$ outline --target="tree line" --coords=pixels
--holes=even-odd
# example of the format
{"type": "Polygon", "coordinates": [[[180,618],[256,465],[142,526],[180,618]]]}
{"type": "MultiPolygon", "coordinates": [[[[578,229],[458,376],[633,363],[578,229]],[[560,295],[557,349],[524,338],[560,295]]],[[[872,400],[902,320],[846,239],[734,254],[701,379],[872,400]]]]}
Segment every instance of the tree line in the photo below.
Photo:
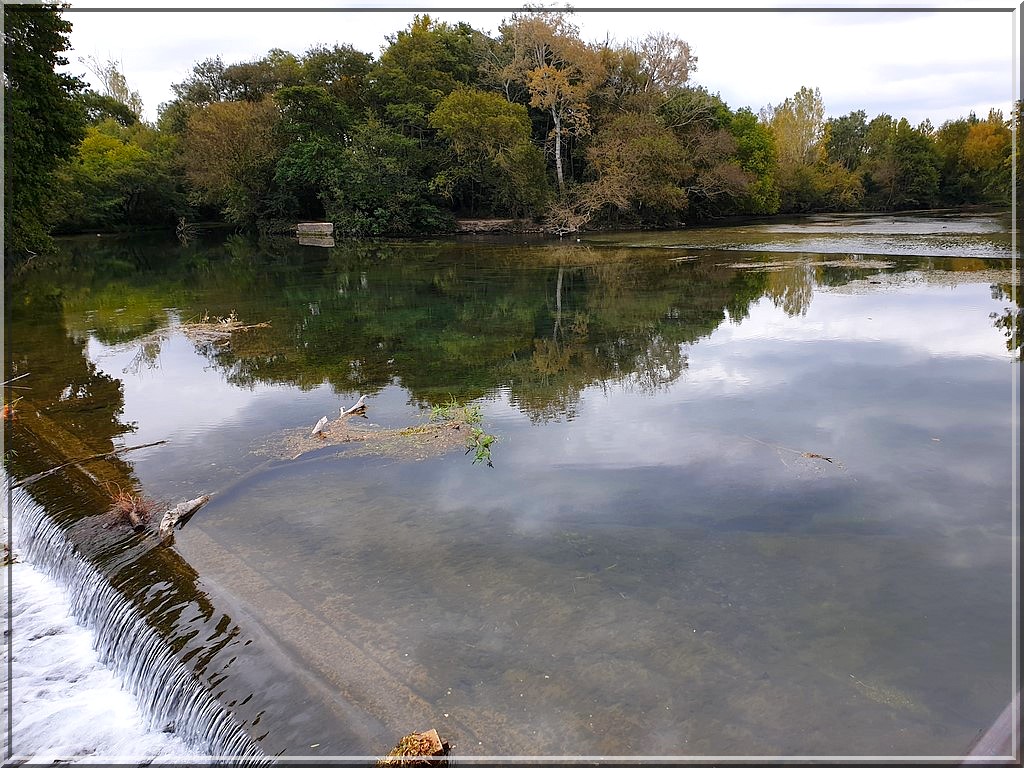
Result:
{"type": "Polygon", "coordinates": [[[316,45],[300,55],[275,48],[258,60],[226,64],[219,56],[196,63],[152,125],[141,119],[142,103],[115,62],[84,61],[102,85],[92,91],[79,79],[53,73],[70,28],[55,6],[5,6],[5,128],[9,149],[5,163],[9,209],[31,210],[23,225],[8,219],[8,244],[25,250],[47,230],[61,232],[168,226],[181,219],[222,218],[244,230],[287,231],[297,219],[330,219],[339,233],[355,236],[411,235],[452,231],[456,217],[528,218],[548,232],[567,233],[587,227],[671,227],[729,216],[823,211],[896,210],[972,204],[1010,204],[1012,124],[1022,111],[963,117],[935,127],[884,114],[870,118],[861,110],[827,120],[821,93],[806,86],[776,106],[732,109],[720,96],[689,81],[698,61],[686,41],[663,32],[625,43],[587,43],[565,12],[526,9],[507,18],[492,37],[463,23],[449,24],[422,15],[389,38],[377,57],[346,45],[316,45]]]}

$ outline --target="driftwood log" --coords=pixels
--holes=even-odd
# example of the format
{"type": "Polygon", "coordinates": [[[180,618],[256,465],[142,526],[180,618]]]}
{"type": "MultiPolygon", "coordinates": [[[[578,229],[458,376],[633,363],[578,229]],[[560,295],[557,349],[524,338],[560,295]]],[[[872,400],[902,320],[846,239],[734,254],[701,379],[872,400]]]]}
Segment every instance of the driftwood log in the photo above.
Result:
{"type": "Polygon", "coordinates": [[[180,503],[174,507],[167,510],[164,514],[159,526],[159,533],[162,539],[171,539],[175,527],[182,527],[193,514],[211,498],[207,495],[203,495],[192,500],[180,503]]]}
{"type": "Polygon", "coordinates": [[[429,765],[448,766],[447,757],[451,750],[451,745],[446,741],[441,739],[435,728],[424,732],[414,732],[402,738],[396,746],[383,758],[377,762],[377,766],[406,765],[429,765]]]}
{"type": "Polygon", "coordinates": [[[365,413],[366,409],[365,400],[366,402],[366,395],[362,395],[356,403],[356,404],[347,409],[342,408],[340,411],[339,418],[349,415],[365,413]]]}

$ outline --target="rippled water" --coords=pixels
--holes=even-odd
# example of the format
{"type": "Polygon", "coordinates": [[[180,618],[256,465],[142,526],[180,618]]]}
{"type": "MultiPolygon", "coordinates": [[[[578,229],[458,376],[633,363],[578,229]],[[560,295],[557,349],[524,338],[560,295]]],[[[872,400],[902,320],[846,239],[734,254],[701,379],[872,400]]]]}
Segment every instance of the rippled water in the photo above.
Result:
{"type": "Polygon", "coordinates": [[[449,242],[343,244],[331,250],[213,238],[189,247],[135,240],[67,241],[68,258],[55,279],[31,274],[8,297],[8,375],[29,370],[35,409],[9,431],[11,473],[21,479],[52,465],[60,451],[78,456],[164,440],[164,444],[122,455],[94,478],[49,476],[28,486],[71,540],[147,613],[170,647],[270,755],[379,755],[410,730],[435,727],[466,755],[962,755],[1000,713],[1010,697],[1013,458],[1019,349],[1011,333],[1017,314],[1006,218],[944,215],[826,218],[669,233],[608,234],[555,243],[480,238],[449,242]],[[495,435],[492,469],[466,455],[332,444],[293,460],[277,449],[365,393],[369,429],[415,426],[449,398],[480,405],[483,429],[495,435]],[[101,526],[111,484],[134,487],[168,504],[212,492],[214,499],[163,548],[146,536],[101,526]],[[184,320],[233,314],[246,323],[270,325],[233,335],[230,345],[196,344],[174,329],[184,320]]]}

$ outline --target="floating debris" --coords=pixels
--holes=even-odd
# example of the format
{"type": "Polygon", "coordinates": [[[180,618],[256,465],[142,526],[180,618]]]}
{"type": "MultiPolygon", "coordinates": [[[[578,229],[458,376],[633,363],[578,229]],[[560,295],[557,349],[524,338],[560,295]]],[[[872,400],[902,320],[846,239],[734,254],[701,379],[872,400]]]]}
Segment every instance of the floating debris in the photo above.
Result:
{"type": "Polygon", "coordinates": [[[448,766],[448,759],[436,759],[448,757],[452,746],[446,741],[441,739],[435,728],[424,732],[414,732],[402,738],[396,746],[383,758],[377,762],[377,766],[404,765],[431,765],[448,766]]]}
{"type": "MultiPolygon", "coordinates": [[[[798,459],[807,459],[823,461],[845,471],[845,467],[841,461],[834,457],[827,456],[816,452],[802,451],[784,446],[763,441],[748,435],[744,435],[744,438],[774,450],[779,459],[785,466],[790,467],[790,461],[794,460],[787,461],[786,456],[794,456],[798,459]]],[[[801,464],[798,460],[796,463],[801,464]]]]}
{"type": "Polygon", "coordinates": [[[178,326],[182,333],[194,343],[201,344],[208,344],[212,343],[225,344],[229,343],[233,333],[269,327],[271,323],[267,322],[252,324],[245,324],[239,321],[236,314],[233,310],[226,318],[211,317],[205,314],[200,320],[183,322],[178,326]]]}
{"type": "Polygon", "coordinates": [[[366,411],[366,407],[365,403],[366,399],[366,395],[361,395],[356,404],[347,409],[341,408],[339,416],[342,417],[355,414],[364,414],[366,411]]]}
{"type": "Polygon", "coordinates": [[[210,495],[204,495],[179,504],[165,512],[159,526],[159,531],[161,538],[168,539],[173,535],[173,529],[182,527],[193,514],[210,499],[210,495]]]}
{"type": "Polygon", "coordinates": [[[476,447],[473,437],[474,414],[461,408],[453,411],[445,418],[402,428],[382,428],[362,421],[354,422],[351,417],[359,412],[351,409],[345,415],[321,425],[311,433],[304,428],[293,429],[275,433],[252,445],[250,449],[253,454],[277,458],[296,460],[309,453],[333,446],[355,444],[345,452],[346,456],[375,455],[418,460],[440,455],[457,448],[465,449],[471,444],[476,447]]]}

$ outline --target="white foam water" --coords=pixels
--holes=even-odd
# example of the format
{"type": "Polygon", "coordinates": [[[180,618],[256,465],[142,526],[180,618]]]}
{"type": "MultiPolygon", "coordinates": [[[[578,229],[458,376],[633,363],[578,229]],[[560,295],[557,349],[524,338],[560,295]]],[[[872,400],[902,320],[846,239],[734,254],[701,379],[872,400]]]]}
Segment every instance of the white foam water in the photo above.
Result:
{"type": "Polygon", "coordinates": [[[9,737],[3,756],[47,764],[46,757],[72,762],[258,765],[264,761],[262,752],[207,687],[174,656],[164,639],[149,626],[134,604],[119,593],[93,565],[85,560],[40,506],[21,489],[15,489],[9,502],[13,523],[12,549],[22,562],[10,566],[11,580],[5,578],[4,613],[10,615],[10,645],[4,644],[4,663],[10,658],[10,700],[2,703],[9,737]]]}
{"type": "Polygon", "coordinates": [[[193,762],[199,756],[177,736],[148,727],[136,696],[122,688],[121,682],[108,667],[101,663],[95,649],[95,633],[76,623],[64,593],[52,579],[25,562],[17,562],[8,569],[9,579],[5,579],[10,598],[10,643],[3,646],[5,669],[10,669],[9,694],[2,702],[3,720],[12,724],[3,756],[12,755],[12,761],[103,763],[193,762]]]}

